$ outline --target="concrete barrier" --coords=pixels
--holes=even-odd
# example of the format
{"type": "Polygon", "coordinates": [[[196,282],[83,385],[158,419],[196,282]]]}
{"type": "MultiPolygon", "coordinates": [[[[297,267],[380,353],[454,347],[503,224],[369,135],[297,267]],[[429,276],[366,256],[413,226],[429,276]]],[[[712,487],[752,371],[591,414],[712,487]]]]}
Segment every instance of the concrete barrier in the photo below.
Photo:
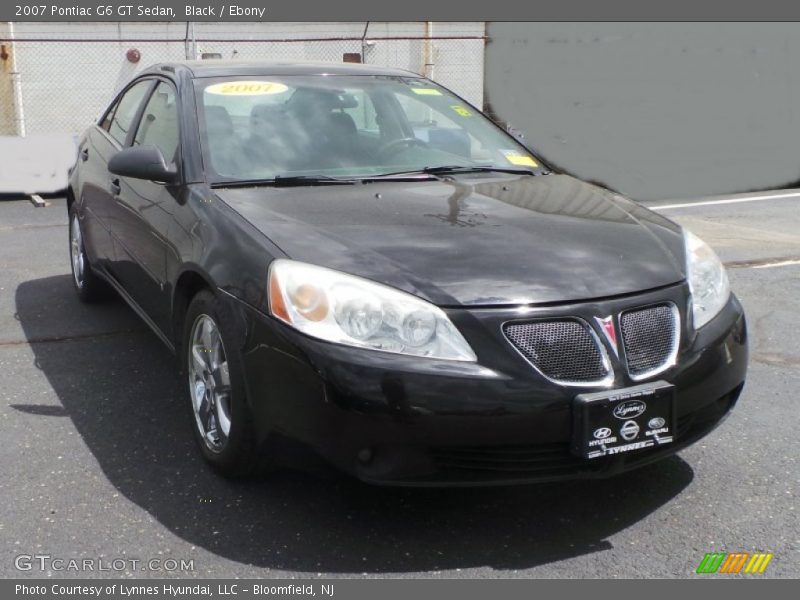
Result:
{"type": "Polygon", "coordinates": [[[67,187],[68,170],[75,162],[77,137],[67,134],[42,134],[25,137],[0,136],[0,194],[48,194],[63,191],[67,187]]]}

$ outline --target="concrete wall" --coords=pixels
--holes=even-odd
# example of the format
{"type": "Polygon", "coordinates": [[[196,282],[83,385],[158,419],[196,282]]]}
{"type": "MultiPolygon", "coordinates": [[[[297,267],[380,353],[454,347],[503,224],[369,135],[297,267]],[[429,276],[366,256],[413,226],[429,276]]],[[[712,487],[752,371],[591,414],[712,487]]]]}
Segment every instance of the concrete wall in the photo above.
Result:
{"type": "Polygon", "coordinates": [[[508,23],[487,23],[490,40],[486,52],[486,99],[496,114],[520,130],[544,156],[577,175],[596,179],[639,199],[676,198],[796,185],[800,173],[800,23],[508,23]]]}

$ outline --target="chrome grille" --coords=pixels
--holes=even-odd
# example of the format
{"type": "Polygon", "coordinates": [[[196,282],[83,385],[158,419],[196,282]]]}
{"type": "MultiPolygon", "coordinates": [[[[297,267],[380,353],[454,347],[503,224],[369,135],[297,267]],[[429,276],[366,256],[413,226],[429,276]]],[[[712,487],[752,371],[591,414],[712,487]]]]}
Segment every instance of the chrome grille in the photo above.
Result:
{"type": "Polygon", "coordinates": [[[520,352],[544,375],[550,379],[559,383],[580,384],[599,383],[609,375],[608,363],[596,337],[585,323],[576,319],[563,319],[559,320],[508,324],[504,328],[505,335],[520,352]]]}
{"type": "Polygon", "coordinates": [[[673,364],[677,353],[679,337],[679,317],[676,307],[672,304],[663,304],[621,313],[620,326],[627,361],[628,372],[633,379],[640,379],[664,370],[673,364]]]}

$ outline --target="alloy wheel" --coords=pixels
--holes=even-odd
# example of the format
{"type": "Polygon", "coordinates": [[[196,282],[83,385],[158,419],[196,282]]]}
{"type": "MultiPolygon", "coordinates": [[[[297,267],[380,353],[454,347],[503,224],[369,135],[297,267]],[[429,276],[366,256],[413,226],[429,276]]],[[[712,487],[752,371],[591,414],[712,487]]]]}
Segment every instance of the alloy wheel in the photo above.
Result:
{"type": "Polygon", "coordinates": [[[77,215],[74,215],[71,222],[70,229],[70,254],[72,266],[72,270],[75,283],[79,289],[83,287],[86,258],[85,258],[80,225],[77,215]]]}
{"type": "Polygon", "coordinates": [[[189,389],[197,428],[207,447],[214,452],[221,452],[226,445],[231,427],[231,389],[227,358],[218,327],[210,316],[201,313],[194,322],[189,339],[188,362],[189,389]]]}

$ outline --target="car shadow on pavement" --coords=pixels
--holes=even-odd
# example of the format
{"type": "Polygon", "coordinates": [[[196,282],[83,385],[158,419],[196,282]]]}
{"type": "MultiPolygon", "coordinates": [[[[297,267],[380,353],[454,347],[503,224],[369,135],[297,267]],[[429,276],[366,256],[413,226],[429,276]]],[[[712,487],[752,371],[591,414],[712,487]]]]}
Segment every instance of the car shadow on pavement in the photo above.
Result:
{"type": "MultiPolygon", "coordinates": [[[[520,569],[612,548],[608,538],[641,520],[675,497],[692,481],[693,471],[678,456],[612,479],[507,488],[418,489],[370,487],[342,476],[324,479],[298,472],[281,472],[252,480],[228,482],[205,467],[194,445],[187,407],[183,406],[174,358],[154,335],[136,326],[132,312],[120,301],[100,307],[82,305],[75,297],[68,274],[23,282],[16,290],[16,311],[39,366],[111,484],[178,537],[224,558],[257,567],[313,573],[399,573],[489,567],[501,570],[520,569]],[[79,336],[62,335],[49,342],[42,319],[70,323],[84,333],[79,336]],[[100,320],[106,325],[90,332],[87,325],[100,320]]],[[[17,408],[36,415],[36,409],[26,404],[17,408]]],[[[53,418],[45,410],[41,418],[53,418]]]]}

